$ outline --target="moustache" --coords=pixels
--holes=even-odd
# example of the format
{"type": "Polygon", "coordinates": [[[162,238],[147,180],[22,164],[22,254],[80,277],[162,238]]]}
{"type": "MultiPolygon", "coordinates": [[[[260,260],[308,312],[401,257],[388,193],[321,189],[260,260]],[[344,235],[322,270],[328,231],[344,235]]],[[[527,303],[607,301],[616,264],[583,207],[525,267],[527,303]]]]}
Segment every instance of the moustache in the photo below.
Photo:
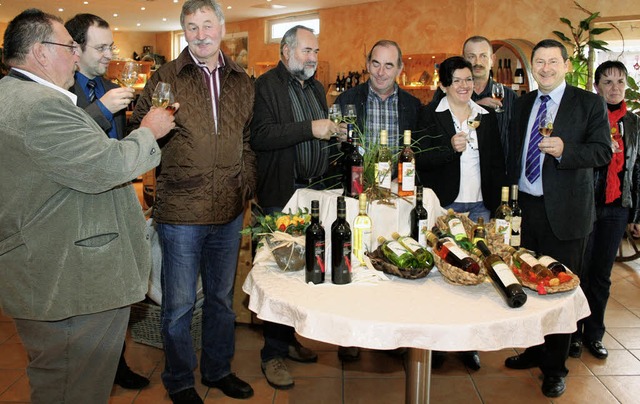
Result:
{"type": "Polygon", "coordinates": [[[209,45],[213,44],[213,41],[210,39],[205,39],[203,40],[194,40],[192,43],[197,46],[204,45],[209,45]]]}
{"type": "Polygon", "coordinates": [[[477,69],[484,69],[486,68],[482,65],[477,64],[472,66],[474,67],[472,68],[477,69]]]}

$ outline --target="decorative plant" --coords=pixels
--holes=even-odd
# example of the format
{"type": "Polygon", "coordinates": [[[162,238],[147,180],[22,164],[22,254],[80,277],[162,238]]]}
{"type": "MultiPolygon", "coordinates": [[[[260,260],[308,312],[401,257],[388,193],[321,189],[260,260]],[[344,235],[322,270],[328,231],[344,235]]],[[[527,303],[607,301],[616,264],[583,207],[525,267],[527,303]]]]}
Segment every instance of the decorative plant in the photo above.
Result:
{"type": "Polygon", "coordinates": [[[640,114],[640,89],[638,84],[631,75],[627,75],[627,87],[625,93],[625,97],[628,110],[636,114],[640,114]]]}
{"type": "Polygon", "coordinates": [[[553,31],[563,42],[573,47],[573,53],[569,58],[572,65],[572,71],[566,74],[566,81],[571,85],[586,89],[590,92],[593,88],[593,66],[595,58],[595,50],[598,49],[605,51],[611,51],[605,46],[609,44],[604,41],[596,39],[596,36],[608,31],[613,28],[593,28],[591,25],[592,21],[599,16],[599,12],[593,13],[585,9],[576,1],[573,3],[581,10],[590,15],[587,18],[580,21],[575,28],[569,19],[561,17],[560,21],[568,26],[571,33],[571,39],[559,31],[553,31]]]}
{"type": "Polygon", "coordinates": [[[255,239],[278,231],[297,236],[302,235],[309,224],[311,218],[307,208],[297,210],[295,214],[291,213],[277,212],[267,215],[255,215],[255,224],[242,229],[241,234],[246,235],[251,235],[255,239]]]}

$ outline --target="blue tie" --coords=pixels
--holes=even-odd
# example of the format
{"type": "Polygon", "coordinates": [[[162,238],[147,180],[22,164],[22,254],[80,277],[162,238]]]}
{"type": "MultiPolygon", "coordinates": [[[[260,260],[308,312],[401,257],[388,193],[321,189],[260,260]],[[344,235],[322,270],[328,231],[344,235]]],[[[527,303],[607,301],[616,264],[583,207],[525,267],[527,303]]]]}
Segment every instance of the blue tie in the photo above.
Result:
{"type": "Polygon", "coordinates": [[[541,102],[537,115],[530,133],[530,137],[527,152],[525,168],[525,175],[529,182],[533,184],[540,176],[541,172],[540,161],[540,156],[541,152],[538,146],[543,137],[540,131],[540,122],[545,117],[547,109],[547,101],[551,98],[547,95],[540,96],[541,102]]]}
{"type": "Polygon", "coordinates": [[[95,101],[96,97],[95,90],[96,84],[95,80],[91,79],[89,79],[87,83],[88,95],[88,99],[89,103],[93,103],[95,101]]]}

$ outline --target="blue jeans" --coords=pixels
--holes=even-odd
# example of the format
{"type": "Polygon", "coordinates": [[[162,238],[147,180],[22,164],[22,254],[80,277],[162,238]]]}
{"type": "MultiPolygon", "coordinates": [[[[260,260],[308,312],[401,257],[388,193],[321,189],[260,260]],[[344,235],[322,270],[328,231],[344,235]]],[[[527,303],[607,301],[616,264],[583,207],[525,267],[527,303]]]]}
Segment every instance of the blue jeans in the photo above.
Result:
{"type": "Polygon", "coordinates": [[[230,373],[230,362],[234,354],[235,346],[235,314],[232,307],[234,282],[236,271],[243,215],[241,214],[230,222],[222,225],[186,225],[158,224],[157,228],[163,251],[162,274],[161,280],[163,296],[162,303],[161,325],[165,354],[165,368],[162,374],[163,383],[169,393],[175,393],[194,386],[194,371],[197,364],[197,360],[190,333],[190,327],[195,303],[198,273],[201,273],[204,295],[202,330],[202,351],[200,365],[201,374],[204,379],[216,381],[230,373]]]}
{"type": "Polygon", "coordinates": [[[487,224],[490,220],[491,212],[483,205],[485,204],[482,201],[478,202],[461,203],[455,202],[443,208],[447,209],[451,208],[458,213],[464,213],[469,212],[469,219],[475,222],[477,222],[478,217],[483,217],[483,218],[487,224]]]}

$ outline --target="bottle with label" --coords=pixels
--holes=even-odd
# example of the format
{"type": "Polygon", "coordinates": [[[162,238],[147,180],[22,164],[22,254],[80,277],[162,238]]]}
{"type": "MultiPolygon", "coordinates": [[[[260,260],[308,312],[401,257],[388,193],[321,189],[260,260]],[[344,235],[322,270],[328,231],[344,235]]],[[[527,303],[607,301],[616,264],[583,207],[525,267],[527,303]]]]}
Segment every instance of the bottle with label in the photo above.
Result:
{"type": "Polygon", "coordinates": [[[392,156],[391,152],[388,146],[388,134],[387,130],[380,130],[380,144],[376,158],[375,169],[375,173],[376,187],[380,190],[382,195],[386,197],[390,195],[391,189],[391,180],[392,174],[391,170],[392,156]]]}
{"type": "Polygon", "coordinates": [[[498,59],[498,68],[496,73],[495,80],[500,83],[504,82],[503,81],[503,79],[504,71],[502,65],[502,59],[498,59]]]}
{"type": "Polygon", "coordinates": [[[337,284],[347,284],[351,282],[351,238],[352,236],[350,227],[346,220],[346,203],[343,196],[339,196],[337,203],[337,217],[331,227],[331,264],[332,262],[331,273],[332,283],[337,284]]]}
{"type": "Polygon", "coordinates": [[[479,240],[486,244],[486,231],[484,219],[483,217],[479,217],[477,223],[474,228],[473,231],[473,235],[472,242],[475,246],[479,240]]]}
{"type": "Polygon", "coordinates": [[[514,84],[520,84],[518,85],[524,84],[524,71],[521,65],[521,63],[519,59],[518,58],[517,62],[513,80],[514,84]]]}
{"type": "Polygon", "coordinates": [[[456,215],[453,209],[447,209],[447,215],[445,221],[449,229],[449,233],[453,236],[457,244],[469,252],[473,251],[474,247],[467,235],[466,231],[462,222],[456,215]]]}
{"type": "Polygon", "coordinates": [[[439,64],[436,63],[434,66],[434,72],[432,77],[433,81],[433,86],[438,86],[439,82],[439,64]]]}
{"type": "Polygon", "coordinates": [[[381,250],[387,260],[393,264],[400,268],[420,268],[420,265],[416,257],[408,250],[401,245],[398,241],[392,240],[386,240],[383,236],[379,236],[377,240],[380,245],[381,250]]]}
{"type": "Polygon", "coordinates": [[[516,308],[521,307],[527,301],[527,295],[523,290],[521,285],[507,264],[502,259],[499,255],[492,253],[483,240],[479,240],[476,244],[479,256],[483,258],[487,271],[494,285],[502,295],[509,307],[516,308]]]}
{"type": "Polygon", "coordinates": [[[311,282],[315,284],[323,283],[325,279],[325,231],[319,220],[319,200],[312,200],[311,205],[311,221],[305,232],[305,250],[306,260],[305,283],[311,282]]]}
{"type": "Polygon", "coordinates": [[[344,195],[357,198],[363,190],[363,157],[359,151],[357,136],[354,132],[353,128],[353,124],[347,124],[348,136],[352,140],[350,153],[345,158],[344,164],[345,172],[344,195]]]}
{"type": "Polygon", "coordinates": [[[359,195],[359,215],[354,219],[353,228],[353,241],[352,245],[353,255],[358,259],[361,264],[364,264],[364,253],[372,251],[372,219],[366,214],[367,201],[366,194],[363,193],[359,195]]]}
{"type": "Polygon", "coordinates": [[[341,84],[340,76],[340,72],[338,72],[335,83],[336,91],[336,92],[340,92],[342,91],[341,84]]]}
{"type": "Polygon", "coordinates": [[[423,185],[418,185],[416,189],[416,204],[410,213],[411,237],[421,245],[427,247],[426,238],[426,234],[428,223],[428,213],[423,204],[423,185]]]}
{"type": "Polygon", "coordinates": [[[501,196],[501,203],[497,209],[495,215],[495,232],[502,236],[503,243],[510,246],[511,228],[511,221],[512,213],[511,209],[509,205],[509,187],[502,187],[501,196]]]}
{"type": "Polygon", "coordinates": [[[511,67],[511,59],[505,59],[506,65],[505,78],[504,76],[505,81],[505,85],[511,86],[513,78],[513,73],[511,67]]]}
{"type": "Polygon", "coordinates": [[[415,182],[415,158],[414,153],[411,148],[411,130],[404,130],[403,143],[404,147],[398,158],[398,195],[402,197],[407,196],[411,196],[414,194],[415,182]]]}
{"type": "Polygon", "coordinates": [[[545,255],[538,257],[538,261],[549,270],[556,276],[560,272],[566,272],[566,267],[561,263],[549,256],[545,255]]]}
{"type": "Polygon", "coordinates": [[[509,250],[513,258],[517,268],[519,268],[525,277],[529,278],[531,273],[539,278],[552,277],[553,273],[546,267],[541,264],[530,251],[523,248],[517,250],[510,248],[509,250]]]}
{"type": "Polygon", "coordinates": [[[522,211],[518,203],[518,185],[511,185],[511,198],[510,207],[512,212],[511,221],[511,231],[510,244],[513,248],[518,249],[521,244],[521,235],[522,215],[522,211]]]}
{"type": "Polygon", "coordinates": [[[401,236],[396,232],[392,232],[392,238],[401,244],[405,249],[409,251],[415,256],[419,263],[421,267],[425,267],[432,268],[434,264],[433,256],[426,248],[418,243],[414,238],[407,236],[401,236]]]}
{"type": "Polygon", "coordinates": [[[478,263],[474,260],[461,248],[457,245],[453,238],[444,235],[440,229],[435,225],[432,230],[426,234],[427,241],[433,250],[439,257],[449,264],[459,268],[469,273],[478,274],[480,270],[478,263]]]}

